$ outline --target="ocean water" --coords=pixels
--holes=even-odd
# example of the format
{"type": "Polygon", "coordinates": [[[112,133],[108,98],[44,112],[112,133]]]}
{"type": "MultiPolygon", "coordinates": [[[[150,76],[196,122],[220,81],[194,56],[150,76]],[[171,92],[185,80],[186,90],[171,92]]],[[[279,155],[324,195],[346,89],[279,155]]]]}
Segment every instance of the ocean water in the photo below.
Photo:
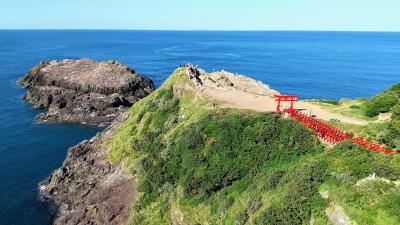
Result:
{"type": "Polygon", "coordinates": [[[0,225],[44,225],[52,223],[45,206],[37,200],[38,183],[61,165],[68,147],[94,135],[100,129],[93,127],[74,125],[60,125],[39,123],[33,119],[38,112],[20,99],[24,92],[15,82],[30,68],[41,61],[57,59],[88,57],[100,60],[115,59],[127,64],[139,72],[149,75],[159,86],[179,64],[190,62],[210,71],[221,69],[245,75],[260,80],[283,93],[298,94],[303,98],[326,98],[333,99],[369,97],[400,81],[400,33],[327,32],[209,32],[191,31],[185,32],[163,31],[12,31],[2,30],[0,34],[0,120],[0,225]]]}

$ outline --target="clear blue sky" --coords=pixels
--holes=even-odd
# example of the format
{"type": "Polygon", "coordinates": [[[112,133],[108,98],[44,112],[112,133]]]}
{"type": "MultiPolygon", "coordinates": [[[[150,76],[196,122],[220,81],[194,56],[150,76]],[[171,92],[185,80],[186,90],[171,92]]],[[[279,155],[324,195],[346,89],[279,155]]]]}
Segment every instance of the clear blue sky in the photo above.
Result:
{"type": "Polygon", "coordinates": [[[210,30],[320,30],[385,31],[400,31],[400,0],[195,0],[77,0],[0,0],[0,29],[137,29],[210,30]]]}

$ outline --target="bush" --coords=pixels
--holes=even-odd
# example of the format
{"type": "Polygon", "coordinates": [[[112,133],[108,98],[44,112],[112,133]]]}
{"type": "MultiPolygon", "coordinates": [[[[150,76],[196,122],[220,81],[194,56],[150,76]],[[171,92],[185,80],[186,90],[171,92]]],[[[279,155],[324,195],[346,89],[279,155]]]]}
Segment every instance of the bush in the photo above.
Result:
{"type": "Polygon", "coordinates": [[[329,186],[330,197],[344,208],[347,215],[358,224],[399,224],[400,218],[399,214],[400,210],[399,204],[394,202],[400,199],[400,189],[396,188],[394,184],[378,181],[370,181],[357,186],[357,182],[375,173],[377,177],[383,178],[394,181],[400,179],[400,157],[397,155],[386,155],[368,150],[364,149],[349,141],[335,146],[327,155],[330,166],[329,170],[333,176],[331,177],[337,182],[329,186]]]}
{"type": "Polygon", "coordinates": [[[399,83],[395,85],[394,85],[385,91],[386,93],[390,93],[396,95],[398,97],[400,97],[400,83],[399,83]]]}
{"type": "Polygon", "coordinates": [[[391,120],[388,128],[386,134],[383,139],[384,143],[393,148],[400,148],[400,103],[399,103],[393,107],[392,108],[391,113],[392,111],[392,120],[391,120]]]}
{"type": "Polygon", "coordinates": [[[339,105],[340,103],[340,102],[336,100],[327,99],[323,99],[319,101],[326,104],[339,105]]]}
{"type": "Polygon", "coordinates": [[[398,102],[398,98],[392,95],[389,95],[385,94],[383,95],[377,96],[368,101],[365,105],[365,115],[371,117],[377,116],[381,113],[385,113],[390,111],[393,106],[398,102]]]}
{"type": "Polygon", "coordinates": [[[365,108],[365,114],[366,116],[373,117],[379,115],[379,113],[385,113],[391,111],[391,108],[399,102],[400,92],[400,83],[399,83],[386,90],[382,93],[370,99],[363,104],[364,110],[365,108]]]}
{"type": "Polygon", "coordinates": [[[283,177],[285,173],[285,171],[283,170],[274,170],[269,173],[267,179],[265,181],[267,189],[267,190],[276,188],[283,177]]]}
{"type": "Polygon", "coordinates": [[[360,106],[356,105],[351,105],[350,108],[353,109],[360,109],[360,106]]]}
{"type": "Polygon", "coordinates": [[[310,161],[300,164],[300,166],[294,168],[286,174],[283,180],[284,184],[280,185],[286,193],[282,199],[277,199],[270,204],[267,209],[260,213],[258,217],[255,220],[255,224],[283,224],[287,225],[298,224],[308,224],[311,218],[314,208],[322,207],[323,202],[318,193],[318,188],[325,180],[327,176],[326,169],[326,163],[318,160],[310,160],[310,161]]]}
{"type": "Polygon", "coordinates": [[[329,99],[312,99],[309,101],[320,103],[335,105],[339,105],[340,103],[340,101],[329,99]]]}
{"type": "Polygon", "coordinates": [[[399,157],[395,157],[392,155],[385,155],[381,153],[374,152],[363,148],[351,141],[347,141],[342,143],[335,146],[328,154],[328,156],[332,161],[330,170],[339,176],[343,175],[347,176],[345,181],[355,182],[368,176],[374,173],[380,177],[384,177],[395,180],[400,178],[399,157]]]}

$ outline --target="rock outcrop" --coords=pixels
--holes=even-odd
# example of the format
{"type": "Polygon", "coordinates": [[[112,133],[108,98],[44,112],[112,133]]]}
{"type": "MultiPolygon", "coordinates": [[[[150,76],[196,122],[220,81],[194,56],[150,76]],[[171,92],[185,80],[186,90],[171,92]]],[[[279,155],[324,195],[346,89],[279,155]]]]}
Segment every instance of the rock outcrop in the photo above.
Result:
{"type": "Polygon", "coordinates": [[[138,74],[132,69],[127,66],[115,61],[99,62],[89,59],[71,60],[67,60],[46,62],[41,63],[33,68],[20,80],[20,84],[28,89],[23,99],[34,105],[35,107],[43,109],[47,108],[48,112],[37,115],[37,119],[44,121],[55,122],[84,123],[96,125],[102,124],[108,125],[123,112],[124,112],[135,102],[151,93],[155,89],[152,81],[148,78],[138,74]]]}
{"type": "Polygon", "coordinates": [[[62,166],[53,173],[53,174],[40,184],[41,195],[56,207],[54,225],[96,224],[106,224],[111,225],[124,224],[128,219],[130,215],[129,208],[136,194],[136,189],[134,183],[133,176],[125,172],[123,164],[111,164],[107,158],[107,148],[101,147],[101,143],[110,138],[123,119],[122,116],[115,120],[113,124],[104,131],[98,134],[90,140],[86,140],[68,150],[68,154],[62,166]]]}
{"type": "Polygon", "coordinates": [[[266,85],[261,82],[242,75],[237,75],[224,71],[220,71],[209,73],[191,64],[188,64],[184,66],[188,70],[189,78],[197,86],[201,88],[217,89],[226,90],[236,90],[259,95],[272,96],[280,93],[266,85]]]}

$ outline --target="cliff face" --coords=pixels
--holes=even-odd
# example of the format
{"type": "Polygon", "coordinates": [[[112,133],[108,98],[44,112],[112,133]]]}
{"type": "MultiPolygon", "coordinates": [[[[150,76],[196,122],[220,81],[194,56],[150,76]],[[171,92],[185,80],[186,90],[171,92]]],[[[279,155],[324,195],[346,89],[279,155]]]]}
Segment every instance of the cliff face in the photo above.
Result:
{"type": "Polygon", "coordinates": [[[133,176],[125,172],[123,164],[111,164],[107,157],[107,148],[101,147],[100,144],[109,139],[119,124],[123,121],[124,117],[119,117],[113,124],[104,131],[98,134],[90,140],[86,140],[68,150],[68,154],[62,166],[53,173],[53,174],[40,184],[41,195],[47,200],[54,204],[58,209],[54,224],[60,225],[71,224],[121,224],[125,223],[130,215],[129,206],[133,200],[136,194],[136,188],[133,181],[133,176]]]}
{"type": "Polygon", "coordinates": [[[106,125],[110,123],[135,102],[151,93],[154,89],[153,83],[149,78],[139,75],[132,69],[115,61],[99,62],[88,59],[82,59],[78,60],[69,60],[45,62],[38,65],[32,69],[20,80],[20,84],[27,88],[27,92],[23,98],[38,108],[48,108],[48,112],[37,115],[37,119],[52,122],[65,122],[95,124],[96,125],[102,124],[106,125]]]}
{"type": "Polygon", "coordinates": [[[125,222],[129,216],[129,205],[133,200],[136,192],[132,175],[125,172],[123,164],[111,164],[108,159],[107,150],[99,145],[105,141],[124,118],[124,114],[134,103],[150,94],[155,89],[152,81],[148,78],[140,75],[127,66],[115,61],[99,62],[88,59],[72,60],[54,61],[41,63],[33,68],[20,80],[20,84],[28,89],[23,98],[36,107],[49,109],[48,111],[38,115],[36,119],[52,122],[84,123],[96,125],[111,125],[105,131],[98,134],[90,140],[86,140],[68,150],[68,154],[62,166],[41,184],[41,195],[60,209],[53,224],[120,224],[125,222]]]}

